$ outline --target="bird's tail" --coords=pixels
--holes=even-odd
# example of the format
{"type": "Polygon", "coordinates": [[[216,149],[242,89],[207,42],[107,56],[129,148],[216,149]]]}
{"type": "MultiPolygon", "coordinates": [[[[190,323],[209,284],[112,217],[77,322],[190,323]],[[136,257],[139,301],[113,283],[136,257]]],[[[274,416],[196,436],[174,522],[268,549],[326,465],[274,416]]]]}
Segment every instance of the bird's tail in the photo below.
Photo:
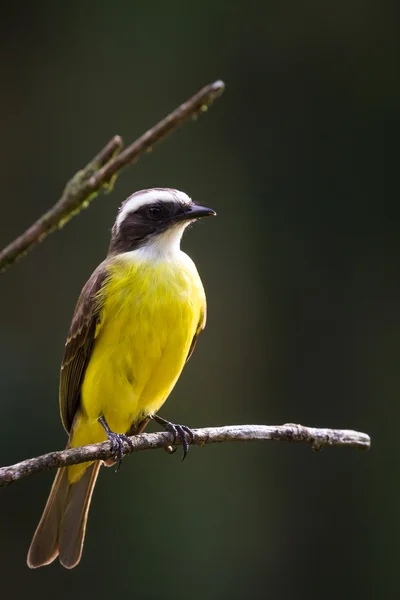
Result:
{"type": "Polygon", "coordinates": [[[41,519],[35,533],[28,553],[27,562],[29,567],[35,568],[49,564],[59,555],[59,559],[62,565],[67,568],[72,568],[77,565],[81,557],[89,508],[91,499],[101,463],[97,461],[90,465],[79,480],[73,483],[69,482],[66,467],[60,468],[57,473],[46,505],[41,519]]]}

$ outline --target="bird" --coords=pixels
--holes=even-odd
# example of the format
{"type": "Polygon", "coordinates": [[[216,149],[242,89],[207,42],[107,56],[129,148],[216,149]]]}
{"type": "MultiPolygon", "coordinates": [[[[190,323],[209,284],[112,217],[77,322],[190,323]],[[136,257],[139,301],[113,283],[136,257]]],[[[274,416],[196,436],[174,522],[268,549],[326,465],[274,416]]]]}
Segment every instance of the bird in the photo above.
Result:
{"type": "MultiPolygon", "coordinates": [[[[197,204],[184,192],[169,188],[152,188],[135,192],[121,204],[112,231],[107,257],[95,270],[83,288],[77,302],[65,346],[60,375],[59,396],[61,420],[69,436],[67,449],[108,440],[115,459],[104,462],[107,466],[121,460],[123,443],[132,443],[128,436],[140,433],[151,419],[162,425],[176,437],[182,437],[185,457],[193,434],[188,427],[175,424],[160,417],[157,413],[170,394],[195,347],[198,336],[206,325],[206,298],[203,285],[194,262],[180,249],[181,238],[187,226],[202,217],[217,215],[214,210],[197,204]]],[[[27,561],[29,567],[35,568],[50,564],[58,557],[61,564],[68,569],[75,567],[81,558],[90,503],[102,461],[93,461],[58,469],[48,500],[29,549],[27,561]]]]}

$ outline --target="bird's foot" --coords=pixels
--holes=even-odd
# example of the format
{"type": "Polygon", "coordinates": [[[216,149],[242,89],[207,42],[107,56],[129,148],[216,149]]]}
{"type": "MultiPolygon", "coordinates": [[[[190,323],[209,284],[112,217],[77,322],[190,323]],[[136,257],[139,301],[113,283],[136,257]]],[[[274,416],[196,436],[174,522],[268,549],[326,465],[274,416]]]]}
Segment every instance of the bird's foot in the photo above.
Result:
{"type": "Polygon", "coordinates": [[[104,417],[100,417],[99,420],[105,431],[108,439],[110,443],[110,449],[112,453],[114,458],[118,461],[116,472],[118,471],[121,465],[123,456],[123,448],[124,442],[127,443],[131,450],[133,450],[133,442],[127,435],[123,434],[118,434],[112,431],[109,427],[104,417]]]}
{"type": "Polygon", "coordinates": [[[123,446],[125,441],[128,444],[131,450],[133,450],[133,443],[131,439],[127,435],[123,434],[118,434],[114,432],[108,432],[107,436],[110,443],[110,449],[114,457],[118,460],[118,464],[116,469],[116,473],[118,471],[121,465],[123,456],[123,446]]]}
{"type": "MultiPolygon", "coordinates": [[[[177,439],[181,439],[183,448],[183,452],[182,461],[186,458],[189,448],[190,441],[193,441],[194,437],[193,431],[188,427],[184,425],[175,424],[164,419],[157,415],[152,415],[152,419],[156,422],[164,427],[165,431],[172,434],[173,438],[173,444],[176,444],[177,439]]],[[[166,448],[166,450],[170,455],[176,452],[177,448],[173,448],[169,444],[166,448]]]]}

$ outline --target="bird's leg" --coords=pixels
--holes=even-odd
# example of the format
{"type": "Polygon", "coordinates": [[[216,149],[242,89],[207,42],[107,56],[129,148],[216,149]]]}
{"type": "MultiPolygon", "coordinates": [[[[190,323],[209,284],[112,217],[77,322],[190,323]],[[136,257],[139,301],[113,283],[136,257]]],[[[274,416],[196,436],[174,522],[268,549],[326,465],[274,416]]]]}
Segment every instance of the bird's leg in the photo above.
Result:
{"type": "MultiPolygon", "coordinates": [[[[164,419],[155,413],[151,418],[153,420],[164,427],[165,431],[171,433],[173,437],[173,445],[179,437],[182,441],[183,448],[183,452],[182,461],[186,458],[189,448],[189,440],[193,441],[194,437],[193,431],[189,427],[182,425],[174,424],[164,419]]],[[[171,446],[167,446],[167,451],[172,454],[176,451],[176,449],[172,450],[171,446]]]]}
{"type": "Polygon", "coordinates": [[[111,451],[116,459],[118,459],[118,465],[116,471],[117,472],[121,466],[123,454],[123,443],[126,442],[133,451],[133,442],[127,435],[123,434],[118,434],[112,431],[109,427],[103,415],[98,420],[104,429],[106,433],[108,439],[110,443],[110,447],[111,451]]]}

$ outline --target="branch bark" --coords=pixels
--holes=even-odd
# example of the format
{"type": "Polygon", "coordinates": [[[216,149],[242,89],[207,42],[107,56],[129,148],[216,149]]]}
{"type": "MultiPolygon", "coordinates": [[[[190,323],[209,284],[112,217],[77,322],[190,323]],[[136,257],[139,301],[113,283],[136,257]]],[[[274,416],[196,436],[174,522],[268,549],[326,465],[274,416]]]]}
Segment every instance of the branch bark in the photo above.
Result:
{"type": "MultiPolygon", "coordinates": [[[[191,444],[201,446],[212,443],[232,441],[251,441],[270,440],[279,441],[302,442],[309,444],[315,450],[319,450],[326,446],[347,446],[362,449],[369,449],[371,444],[370,438],[367,434],[351,430],[344,430],[308,427],[296,424],[286,424],[281,426],[251,425],[230,426],[207,428],[193,430],[194,438],[191,444]]],[[[0,468],[0,486],[6,486],[15,481],[34,474],[51,469],[96,460],[105,460],[112,457],[109,441],[102,443],[53,452],[12,465],[0,468]]],[[[133,451],[126,442],[123,449],[123,455],[144,450],[161,448],[165,448],[174,442],[171,433],[161,433],[149,433],[132,436],[133,451]]],[[[177,445],[182,442],[177,440],[177,445]]]]}
{"type": "Polygon", "coordinates": [[[4,271],[18,259],[24,255],[35,245],[41,241],[51,232],[62,227],[83,208],[86,208],[102,189],[107,191],[111,189],[119,172],[126,166],[135,162],[143,153],[151,151],[153,146],[168,135],[189,118],[195,118],[201,113],[206,111],[213,101],[221,95],[224,90],[224,83],[220,80],[206,86],[153,127],[146,132],[127,148],[123,150],[123,142],[121,136],[114,136],[95,158],[91,160],[87,166],[75,174],[67,184],[61,197],[56,204],[21,235],[0,252],[0,272],[4,271]]]}

